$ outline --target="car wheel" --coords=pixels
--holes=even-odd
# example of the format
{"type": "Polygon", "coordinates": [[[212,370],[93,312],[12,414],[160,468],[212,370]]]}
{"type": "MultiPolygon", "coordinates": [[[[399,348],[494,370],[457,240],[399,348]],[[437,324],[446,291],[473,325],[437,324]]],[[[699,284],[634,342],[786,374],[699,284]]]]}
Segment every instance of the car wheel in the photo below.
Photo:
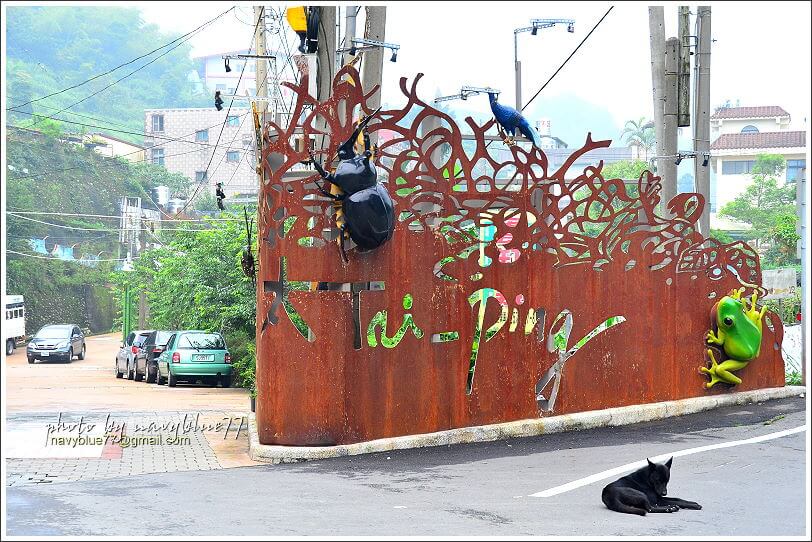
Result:
{"type": "Polygon", "coordinates": [[[83,344],[82,349],[78,357],[79,360],[84,360],[86,355],[86,344],[83,344]]]}
{"type": "Polygon", "coordinates": [[[121,379],[123,376],[123,374],[120,370],[119,372],[118,362],[116,359],[115,364],[115,368],[114,370],[116,378],[121,379]]]}
{"type": "Polygon", "coordinates": [[[6,352],[7,356],[11,356],[13,354],[14,350],[15,343],[13,339],[8,339],[6,342],[6,352]]]}
{"type": "Polygon", "coordinates": [[[71,363],[74,354],[72,348],[70,348],[68,352],[67,363],[71,363]]]}
{"type": "Polygon", "coordinates": [[[145,370],[146,372],[146,377],[145,379],[147,383],[154,383],[156,380],[156,375],[154,371],[151,371],[149,366],[148,364],[145,370]]]}
{"type": "Polygon", "coordinates": [[[228,377],[222,377],[220,380],[221,385],[223,388],[227,388],[231,387],[232,377],[230,376],[226,376],[228,377]]]}
{"type": "Polygon", "coordinates": [[[35,362],[35,358],[31,357],[27,357],[28,361],[29,364],[33,364],[35,362]]]}
{"type": "Polygon", "coordinates": [[[171,387],[175,387],[177,384],[177,377],[170,371],[167,378],[168,386],[171,387]]]}
{"type": "Polygon", "coordinates": [[[144,376],[143,374],[139,374],[138,371],[137,364],[137,360],[134,365],[134,380],[138,382],[142,381],[144,376]]]}
{"type": "Polygon", "coordinates": [[[161,375],[160,368],[159,366],[156,366],[156,374],[155,383],[160,386],[164,383],[161,375]]]}
{"type": "Polygon", "coordinates": [[[131,364],[128,363],[127,368],[127,379],[129,380],[133,380],[134,378],[134,372],[132,367],[131,364]]]}

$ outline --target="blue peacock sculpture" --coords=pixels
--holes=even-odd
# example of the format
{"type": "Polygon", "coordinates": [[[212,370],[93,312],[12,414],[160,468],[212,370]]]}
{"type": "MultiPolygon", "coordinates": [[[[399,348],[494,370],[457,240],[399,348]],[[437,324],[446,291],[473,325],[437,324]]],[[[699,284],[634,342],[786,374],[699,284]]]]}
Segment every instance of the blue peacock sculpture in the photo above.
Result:
{"type": "Polygon", "coordinates": [[[532,141],[534,147],[541,149],[541,141],[539,135],[530,125],[526,118],[518,111],[515,108],[501,104],[497,100],[497,94],[488,92],[491,109],[498,123],[507,135],[504,142],[509,145],[514,145],[513,137],[517,128],[522,135],[532,141]]]}

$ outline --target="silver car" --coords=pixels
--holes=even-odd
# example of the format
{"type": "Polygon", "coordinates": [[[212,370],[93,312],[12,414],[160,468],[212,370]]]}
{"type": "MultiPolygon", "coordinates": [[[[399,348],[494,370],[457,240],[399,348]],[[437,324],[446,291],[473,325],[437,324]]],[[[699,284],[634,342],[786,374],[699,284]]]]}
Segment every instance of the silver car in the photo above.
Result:
{"type": "Polygon", "coordinates": [[[27,355],[28,363],[32,364],[37,360],[52,360],[70,362],[75,355],[81,360],[85,359],[86,349],[84,334],[79,326],[71,324],[47,325],[41,328],[27,346],[27,355]]]}
{"type": "Polygon", "coordinates": [[[122,344],[116,358],[115,367],[115,372],[116,378],[122,378],[125,373],[129,380],[141,380],[142,376],[136,372],[136,361],[138,356],[144,345],[145,339],[155,330],[135,330],[128,334],[127,338],[122,344]]]}

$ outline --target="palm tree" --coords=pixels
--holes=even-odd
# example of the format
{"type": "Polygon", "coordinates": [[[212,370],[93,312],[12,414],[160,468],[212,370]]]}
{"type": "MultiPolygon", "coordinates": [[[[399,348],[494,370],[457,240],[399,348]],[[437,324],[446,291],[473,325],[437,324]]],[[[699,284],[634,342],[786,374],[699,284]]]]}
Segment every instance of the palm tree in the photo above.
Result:
{"type": "Polygon", "coordinates": [[[646,121],[645,117],[641,117],[638,121],[632,120],[627,121],[621,134],[621,138],[624,138],[626,143],[632,145],[636,145],[642,148],[645,152],[645,160],[648,160],[648,154],[656,148],[656,139],[653,121],[646,121]]]}

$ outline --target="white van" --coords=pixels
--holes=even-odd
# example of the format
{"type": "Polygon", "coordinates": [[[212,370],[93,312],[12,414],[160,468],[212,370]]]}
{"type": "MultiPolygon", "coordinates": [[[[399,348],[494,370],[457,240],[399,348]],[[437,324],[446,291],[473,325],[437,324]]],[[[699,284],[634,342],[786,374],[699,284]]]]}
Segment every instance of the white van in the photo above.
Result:
{"type": "Polygon", "coordinates": [[[23,341],[25,337],[25,314],[24,297],[20,295],[5,295],[5,302],[6,309],[5,316],[5,322],[3,328],[3,337],[5,341],[5,347],[6,355],[12,355],[16,346],[19,341],[23,341]]]}

